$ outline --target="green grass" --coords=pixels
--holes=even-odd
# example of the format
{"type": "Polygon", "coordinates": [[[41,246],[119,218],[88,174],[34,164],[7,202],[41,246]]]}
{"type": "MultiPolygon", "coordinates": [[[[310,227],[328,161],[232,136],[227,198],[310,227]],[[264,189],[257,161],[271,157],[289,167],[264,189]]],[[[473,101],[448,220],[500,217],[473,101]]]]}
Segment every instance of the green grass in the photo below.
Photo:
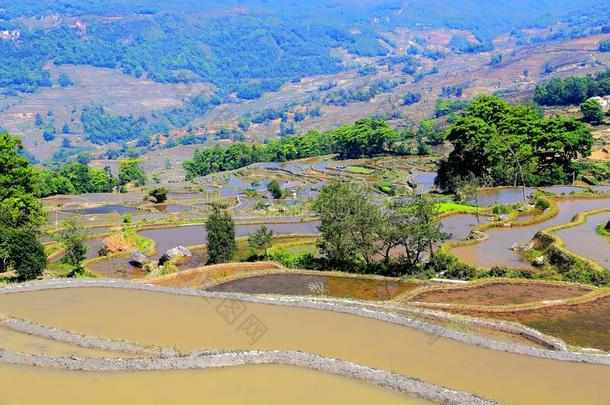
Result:
{"type": "Polygon", "coordinates": [[[297,244],[293,245],[272,247],[269,251],[276,251],[281,249],[293,255],[297,255],[310,254],[315,255],[318,251],[317,247],[313,244],[297,244]]]}
{"type": "Polygon", "coordinates": [[[374,170],[370,168],[362,166],[351,165],[353,166],[347,166],[347,170],[355,173],[366,174],[370,174],[374,172],[374,170]]]}
{"type": "Polygon", "coordinates": [[[603,223],[602,225],[599,225],[596,229],[596,231],[599,235],[607,237],[610,237],[610,230],[606,229],[606,227],[603,223]]]}
{"type": "Polygon", "coordinates": [[[125,238],[129,241],[135,244],[140,251],[145,254],[153,254],[155,247],[155,242],[152,240],[144,237],[136,233],[135,229],[130,229],[125,231],[125,238]]]}
{"type": "Polygon", "coordinates": [[[443,202],[438,204],[438,213],[443,214],[451,212],[473,213],[482,210],[478,207],[452,202],[443,202]]]}

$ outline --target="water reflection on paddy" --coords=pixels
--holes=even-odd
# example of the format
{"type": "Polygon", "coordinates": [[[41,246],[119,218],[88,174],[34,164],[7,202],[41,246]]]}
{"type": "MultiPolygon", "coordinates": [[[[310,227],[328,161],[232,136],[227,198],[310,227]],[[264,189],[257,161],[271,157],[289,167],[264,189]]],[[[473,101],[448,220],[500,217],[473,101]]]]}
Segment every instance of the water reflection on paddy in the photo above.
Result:
{"type": "Polygon", "coordinates": [[[490,238],[475,245],[457,247],[450,250],[456,255],[467,261],[483,267],[491,267],[495,265],[502,265],[514,268],[532,268],[530,264],[524,261],[521,254],[509,249],[516,243],[527,243],[542,229],[568,222],[579,212],[608,207],[610,203],[610,199],[571,199],[557,202],[560,212],[554,217],[547,221],[524,227],[518,226],[507,228],[493,228],[486,231],[490,238]]]}
{"type": "Polygon", "coordinates": [[[563,240],[565,248],[579,255],[595,261],[606,268],[610,268],[610,246],[609,239],[597,234],[596,229],[598,226],[607,224],[610,219],[610,212],[606,212],[587,217],[586,221],[584,224],[573,227],[560,230],[554,233],[563,240]]]}

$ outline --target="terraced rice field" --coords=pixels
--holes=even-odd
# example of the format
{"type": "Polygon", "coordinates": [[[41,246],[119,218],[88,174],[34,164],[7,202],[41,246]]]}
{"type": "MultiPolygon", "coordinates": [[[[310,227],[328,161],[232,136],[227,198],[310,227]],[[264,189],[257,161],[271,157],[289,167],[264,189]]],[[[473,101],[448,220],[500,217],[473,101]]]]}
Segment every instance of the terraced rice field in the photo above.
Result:
{"type": "Polygon", "coordinates": [[[603,199],[568,199],[558,201],[559,213],[549,220],[529,226],[516,226],[508,228],[493,228],[486,231],[490,238],[474,245],[452,248],[451,252],[466,261],[484,267],[489,268],[497,265],[512,268],[533,268],[530,264],[524,260],[521,254],[510,249],[516,243],[528,244],[539,230],[569,222],[577,213],[610,206],[610,198],[603,199]]]}
{"type": "Polygon", "coordinates": [[[488,282],[477,286],[461,288],[439,289],[420,293],[410,299],[410,301],[465,305],[493,306],[525,304],[535,302],[559,300],[581,296],[591,291],[591,289],[575,285],[549,284],[544,283],[494,282],[488,282]]]}
{"type": "Polygon", "coordinates": [[[210,291],[227,292],[234,292],[254,294],[271,294],[305,296],[309,295],[366,300],[388,300],[407,292],[421,285],[420,283],[408,283],[393,279],[372,279],[314,274],[296,274],[282,273],[256,276],[234,280],[209,288],[210,291]]]}
{"type": "Polygon", "coordinates": [[[147,281],[148,283],[160,286],[178,288],[203,288],[211,284],[214,284],[221,280],[253,272],[267,271],[278,271],[279,267],[276,263],[257,262],[255,263],[247,263],[229,264],[190,269],[155,279],[147,281]]]}
{"type": "Polygon", "coordinates": [[[585,223],[577,226],[556,231],[555,234],[563,240],[564,247],[570,251],[576,254],[594,261],[606,268],[610,268],[610,246],[609,239],[597,234],[596,229],[599,225],[604,225],[610,221],[610,212],[605,212],[587,217],[585,223]]]}
{"type": "MultiPolygon", "coordinates": [[[[610,400],[610,392],[606,383],[610,377],[610,367],[606,366],[543,359],[486,349],[438,336],[431,336],[419,330],[359,316],[308,308],[299,308],[143,291],[102,288],[70,288],[0,295],[0,308],[11,315],[95,336],[173,346],[184,352],[202,348],[217,349],[296,349],[329,357],[338,358],[419,378],[427,382],[474,393],[506,403],[605,404],[610,400]],[[253,315],[264,327],[264,333],[255,340],[238,325],[253,315]],[[226,311],[227,305],[238,312],[226,311]]],[[[175,398],[189,390],[179,390],[180,384],[154,383],[144,380],[143,384],[161,396],[169,386],[175,398]]],[[[130,374],[129,378],[115,378],[108,373],[109,386],[97,383],[96,388],[107,387],[100,396],[109,395],[113,384],[128,383],[130,378],[138,379],[139,374],[130,374]]],[[[277,387],[277,381],[284,381],[281,385],[288,387],[291,395],[300,391],[285,380],[268,378],[277,387]]],[[[249,387],[250,379],[236,373],[231,382],[239,381],[249,387]]],[[[225,395],[257,396],[244,389],[236,389],[234,393],[225,395]]],[[[208,378],[209,384],[225,388],[221,378],[208,378]]],[[[3,378],[15,381],[14,375],[3,366],[3,378]]],[[[196,392],[201,392],[206,383],[197,380],[196,392]]],[[[176,372],[177,380],[189,373],[176,372]]],[[[85,389],[89,396],[96,390],[85,389]]],[[[181,381],[188,382],[192,379],[185,377],[181,381]]],[[[261,395],[269,394],[263,390],[261,395]]]]}
{"type": "Polygon", "coordinates": [[[469,312],[469,314],[494,318],[498,319],[515,321],[550,335],[558,337],[575,346],[587,347],[610,351],[610,294],[590,302],[579,304],[555,306],[532,310],[493,313],[481,312],[469,312]]]}
{"type": "Polygon", "coordinates": [[[236,404],[257,404],[282,403],[305,404],[334,404],[338,403],[365,404],[375,403],[424,405],[431,403],[370,384],[354,381],[347,378],[286,366],[244,366],[221,369],[131,372],[84,372],[26,367],[0,364],[0,380],[14,382],[5,385],[0,393],[0,403],[43,403],[51,405],[71,403],[84,403],[98,405],[121,402],[128,403],[165,404],[169,403],[192,404],[201,403],[202,398],[211,403],[236,404]],[[37,389],[25,389],[23,382],[37,389]]]}

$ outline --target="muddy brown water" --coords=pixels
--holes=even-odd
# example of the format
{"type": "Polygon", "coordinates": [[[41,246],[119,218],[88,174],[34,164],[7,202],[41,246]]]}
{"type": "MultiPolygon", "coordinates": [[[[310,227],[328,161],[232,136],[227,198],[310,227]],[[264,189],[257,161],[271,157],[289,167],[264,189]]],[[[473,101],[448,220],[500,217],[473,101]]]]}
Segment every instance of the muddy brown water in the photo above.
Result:
{"type": "Polygon", "coordinates": [[[338,376],[294,367],[270,365],[244,366],[220,369],[173,371],[121,372],[84,372],[36,368],[1,364],[0,369],[0,380],[12,382],[4,385],[0,393],[0,404],[85,404],[100,405],[121,403],[130,404],[199,404],[204,403],[221,404],[338,404],[342,403],[355,404],[430,404],[431,402],[417,399],[388,389],[338,376]]]}
{"type": "Polygon", "coordinates": [[[569,222],[577,213],[610,206],[610,198],[605,199],[574,199],[558,201],[559,213],[554,217],[544,222],[528,226],[518,226],[507,228],[493,228],[486,231],[490,238],[474,245],[453,248],[451,252],[465,260],[480,266],[489,268],[495,265],[501,265],[513,268],[533,268],[530,264],[523,259],[520,253],[510,250],[511,246],[516,242],[527,244],[539,230],[551,227],[560,224],[569,222]]]}
{"type": "Polygon", "coordinates": [[[418,287],[420,283],[409,283],[393,280],[355,278],[327,275],[287,274],[270,274],[235,280],[209,288],[210,291],[231,292],[236,292],[256,294],[307,295],[326,296],[370,300],[387,300],[418,287]]]}
{"type": "Polygon", "coordinates": [[[585,223],[571,228],[565,228],[554,233],[564,241],[564,247],[569,250],[581,256],[591,259],[606,268],[610,268],[610,239],[602,236],[596,233],[596,228],[601,225],[604,225],[610,221],[610,211],[598,214],[592,215],[587,218],[585,223]]]}
{"type": "Polygon", "coordinates": [[[431,291],[421,293],[411,298],[411,301],[434,303],[441,303],[471,305],[495,306],[499,305],[524,304],[533,302],[562,299],[581,296],[592,290],[586,288],[577,286],[534,283],[487,283],[479,286],[467,288],[459,288],[431,291]]]}
{"type": "Polygon", "coordinates": [[[484,216],[479,216],[478,222],[475,215],[466,214],[458,214],[441,218],[442,231],[450,236],[449,237],[448,241],[458,241],[467,239],[472,229],[477,225],[489,222],[489,218],[484,216]]]}
{"type": "Polygon", "coordinates": [[[100,357],[130,357],[131,355],[124,353],[85,348],[78,346],[53,340],[14,331],[0,325],[0,348],[15,352],[30,354],[44,354],[54,356],[100,357]]]}
{"type": "MultiPolygon", "coordinates": [[[[0,295],[0,311],[37,322],[91,335],[177,347],[184,352],[200,348],[223,349],[295,349],[401,373],[427,382],[477,394],[506,403],[533,404],[572,404],[576,403],[605,404],[610,403],[610,366],[604,366],[543,359],[485,349],[449,339],[436,337],[414,329],[357,316],[321,310],[248,303],[229,304],[233,302],[152,292],[103,288],[75,288],[0,295]],[[260,328],[250,328],[251,322],[256,322],[260,328]]],[[[173,385],[165,384],[149,384],[150,388],[173,385]]],[[[275,387],[290,387],[272,380],[275,387]]],[[[177,395],[184,390],[172,390],[177,395]]]]}

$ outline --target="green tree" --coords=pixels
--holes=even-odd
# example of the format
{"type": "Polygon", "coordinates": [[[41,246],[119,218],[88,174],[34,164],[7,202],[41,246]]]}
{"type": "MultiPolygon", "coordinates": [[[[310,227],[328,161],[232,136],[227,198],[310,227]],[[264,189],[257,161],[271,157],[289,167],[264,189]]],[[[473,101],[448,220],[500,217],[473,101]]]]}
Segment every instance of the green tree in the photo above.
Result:
{"type": "Polygon", "coordinates": [[[146,184],[147,178],[146,174],[141,166],[142,160],[140,159],[128,159],[120,162],[119,173],[119,184],[124,186],[129,183],[132,183],[137,186],[142,186],[146,184]]]}
{"type": "Polygon", "coordinates": [[[78,222],[74,216],[68,216],[64,221],[62,226],[63,230],[58,233],[58,239],[64,250],[64,255],[61,261],[73,267],[69,274],[71,276],[83,274],[84,270],[82,263],[86,258],[89,247],[86,243],[87,233],[83,226],[78,222]]]}
{"type": "Polygon", "coordinates": [[[313,208],[320,218],[320,236],[318,243],[320,250],[334,267],[347,267],[362,259],[366,264],[370,264],[377,249],[375,244],[378,238],[377,231],[381,217],[381,213],[378,207],[368,201],[367,193],[353,184],[345,183],[335,183],[323,188],[320,194],[314,202],[313,208]]]}
{"type": "Polygon", "coordinates": [[[64,72],[60,73],[58,78],[58,82],[61,87],[67,87],[73,85],[73,83],[69,76],[65,73],[64,72]]]}
{"type": "Polygon", "coordinates": [[[166,201],[167,200],[167,196],[168,190],[163,187],[156,187],[148,191],[148,196],[153,198],[154,199],[156,203],[162,203],[166,201]]]}
{"type": "Polygon", "coordinates": [[[44,248],[38,239],[38,232],[29,228],[13,229],[5,227],[0,227],[0,273],[9,270],[14,270],[20,280],[26,280],[34,279],[42,275],[47,264],[47,257],[44,248]]]}
{"type": "Polygon", "coordinates": [[[38,180],[37,171],[32,167],[27,159],[21,155],[23,148],[21,139],[12,136],[4,131],[0,136],[0,209],[3,213],[4,221],[3,225],[15,227],[30,225],[38,226],[44,224],[46,217],[41,204],[35,196],[38,191],[38,180]]]}
{"type": "Polygon", "coordinates": [[[267,185],[267,189],[271,194],[274,199],[278,199],[282,198],[283,194],[281,187],[279,183],[276,179],[272,179],[267,185]]]}
{"type": "Polygon", "coordinates": [[[396,131],[390,128],[386,121],[382,119],[361,119],[350,125],[345,125],[334,131],[334,147],[340,159],[345,159],[358,158],[364,156],[373,156],[390,151],[394,143],[398,141],[399,137],[396,131]]]}
{"type": "MultiPolygon", "coordinates": [[[[486,185],[484,178],[474,176],[473,174],[469,174],[469,175],[459,180],[457,187],[456,193],[455,197],[458,202],[462,202],[478,207],[479,205],[478,197],[479,195],[479,190],[486,185]]],[[[481,223],[478,209],[475,214],[477,219],[477,223],[481,223]]]]}
{"type": "Polygon", "coordinates": [[[258,252],[263,251],[265,259],[268,257],[268,250],[272,245],[273,231],[269,229],[263,224],[256,232],[252,234],[248,235],[247,241],[248,245],[254,254],[258,254],[258,252]]]}
{"type": "Polygon", "coordinates": [[[583,121],[593,124],[597,124],[603,122],[604,113],[602,105],[598,101],[594,99],[588,99],[580,105],[580,109],[583,115],[583,121]]]}
{"type": "Polygon", "coordinates": [[[380,233],[385,259],[389,263],[390,248],[400,246],[403,253],[398,259],[400,264],[406,265],[407,271],[415,270],[421,263],[424,255],[427,251],[432,257],[435,244],[442,240],[443,235],[438,217],[438,206],[429,196],[413,194],[405,203],[393,204],[385,215],[382,223],[385,230],[380,233]]]}
{"type": "Polygon", "coordinates": [[[497,97],[479,96],[469,105],[464,116],[455,121],[450,127],[447,139],[453,144],[454,148],[447,158],[440,163],[436,183],[442,190],[455,192],[460,180],[472,175],[481,178],[491,179],[491,185],[517,185],[520,180],[522,185],[528,184],[535,186],[561,184],[569,181],[573,171],[572,162],[578,155],[587,156],[590,152],[592,144],[591,132],[585,125],[575,120],[559,118],[545,119],[532,107],[520,105],[512,107],[497,97]]]}
{"type": "Polygon", "coordinates": [[[207,235],[208,264],[215,264],[229,262],[232,260],[237,248],[235,237],[235,225],[232,217],[228,211],[222,209],[219,205],[214,205],[213,210],[205,224],[207,235]]]}
{"type": "Polygon", "coordinates": [[[93,168],[88,168],[88,173],[89,183],[87,188],[88,192],[98,192],[107,193],[112,192],[115,184],[115,179],[110,171],[105,169],[93,168]]]}

